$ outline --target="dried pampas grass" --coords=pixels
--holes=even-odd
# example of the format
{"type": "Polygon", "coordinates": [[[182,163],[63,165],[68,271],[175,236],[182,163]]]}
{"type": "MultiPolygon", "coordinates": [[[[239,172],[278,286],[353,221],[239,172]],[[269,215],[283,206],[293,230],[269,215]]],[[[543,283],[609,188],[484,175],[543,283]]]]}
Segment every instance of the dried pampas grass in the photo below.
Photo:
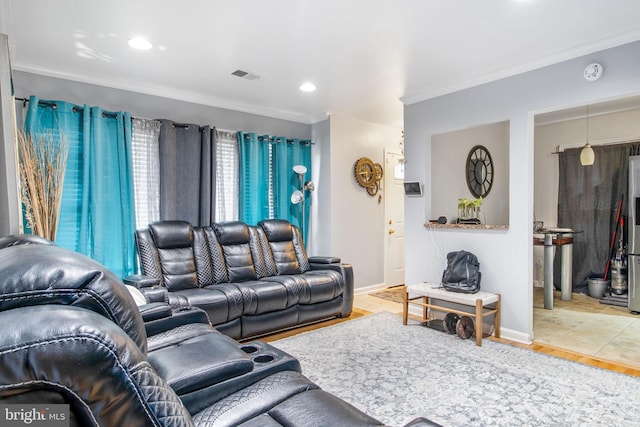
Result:
{"type": "Polygon", "coordinates": [[[43,134],[33,135],[20,132],[18,138],[19,169],[22,201],[27,222],[33,233],[54,242],[57,229],[62,193],[64,178],[68,155],[68,147],[65,139],[61,136],[57,141],[53,134],[43,134]]]}

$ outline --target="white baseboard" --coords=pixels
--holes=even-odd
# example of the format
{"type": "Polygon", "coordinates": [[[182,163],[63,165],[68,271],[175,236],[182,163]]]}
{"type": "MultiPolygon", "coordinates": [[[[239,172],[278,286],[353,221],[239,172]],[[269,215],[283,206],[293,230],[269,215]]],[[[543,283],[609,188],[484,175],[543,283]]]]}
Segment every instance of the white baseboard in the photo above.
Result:
{"type": "Polygon", "coordinates": [[[359,287],[354,289],[354,294],[357,295],[367,294],[378,291],[387,289],[388,285],[385,283],[379,283],[381,284],[377,284],[369,286],[363,287],[359,287]]]}
{"type": "Polygon", "coordinates": [[[520,343],[525,344],[531,344],[532,340],[529,335],[521,332],[501,327],[501,338],[520,343]]]}

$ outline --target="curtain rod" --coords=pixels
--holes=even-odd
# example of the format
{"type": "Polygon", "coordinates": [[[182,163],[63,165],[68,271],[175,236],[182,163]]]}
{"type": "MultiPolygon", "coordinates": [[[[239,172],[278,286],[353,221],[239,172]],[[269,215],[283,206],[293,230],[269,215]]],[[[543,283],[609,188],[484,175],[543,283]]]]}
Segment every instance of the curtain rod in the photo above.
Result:
{"type": "MultiPolygon", "coordinates": [[[[640,142],[640,137],[636,138],[621,140],[614,139],[610,140],[600,140],[600,142],[596,144],[591,144],[592,147],[597,147],[617,145],[634,144],[640,142]]],[[[564,146],[560,145],[556,146],[556,150],[550,154],[559,154],[564,152],[569,149],[579,149],[585,146],[584,145],[572,144],[568,144],[564,146]]]]}
{"type": "MultiPolygon", "coordinates": [[[[45,106],[49,106],[53,108],[53,109],[57,109],[57,104],[54,102],[39,100],[38,103],[45,106]]],[[[172,123],[173,127],[183,128],[187,128],[191,125],[187,124],[177,123],[172,123]]],[[[29,99],[25,98],[15,97],[15,101],[21,101],[25,107],[28,102],[29,104],[29,99]]],[[[103,116],[112,117],[116,117],[116,113],[107,112],[103,112],[103,116]]],[[[315,143],[310,140],[300,140],[300,143],[305,144],[315,145],[315,143]]],[[[267,135],[260,135],[259,138],[267,138],[270,142],[274,142],[274,137],[270,137],[267,135]]],[[[74,113],[77,110],[83,111],[83,107],[74,107],[74,113]]],[[[295,140],[291,139],[286,139],[287,142],[293,144],[295,140]]],[[[205,126],[200,126],[201,131],[205,126]]],[[[132,116],[132,120],[137,118],[132,116]]],[[[212,129],[216,126],[210,126],[212,129]]]]}

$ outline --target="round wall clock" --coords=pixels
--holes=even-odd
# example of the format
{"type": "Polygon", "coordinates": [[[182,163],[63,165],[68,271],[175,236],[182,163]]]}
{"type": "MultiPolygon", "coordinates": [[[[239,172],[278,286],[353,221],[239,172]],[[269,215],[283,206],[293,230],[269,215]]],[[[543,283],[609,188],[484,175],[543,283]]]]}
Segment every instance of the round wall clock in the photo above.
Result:
{"type": "Polygon", "coordinates": [[[472,148],[468,155],[466,163],[466,179],[469,190],[476,198],[485,197],[490,191],[493,183],[494,171],[492,159],[490,154],[484,146],[478,145],[472,148]]]}

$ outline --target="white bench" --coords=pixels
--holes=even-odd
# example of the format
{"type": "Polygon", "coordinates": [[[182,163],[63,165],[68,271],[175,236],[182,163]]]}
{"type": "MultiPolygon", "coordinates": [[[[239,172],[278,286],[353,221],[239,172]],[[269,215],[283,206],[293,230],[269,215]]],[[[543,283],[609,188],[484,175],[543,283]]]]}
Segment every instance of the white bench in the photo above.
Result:
{"type": "Polygon", "coordinates": [[[480,291],[474,294],[469,294],[447,291],[439,284],[420,283],[406,286],[403,307],[403,324],[407,325],[409,304],[415,304],[423,307],[422,320],[428,322],[428,310],[431,309],[444,312],[449,312],[471,317],[475,319],[475,325],[476,345],[481,346],[482,344],[484,317],[494,315],[494,337],[500,338],[500,294],[486,292],[480,291]],[[475,312],[471,313],[435,304],[431,300],[437,300],[475,307],[475,312]]]}

